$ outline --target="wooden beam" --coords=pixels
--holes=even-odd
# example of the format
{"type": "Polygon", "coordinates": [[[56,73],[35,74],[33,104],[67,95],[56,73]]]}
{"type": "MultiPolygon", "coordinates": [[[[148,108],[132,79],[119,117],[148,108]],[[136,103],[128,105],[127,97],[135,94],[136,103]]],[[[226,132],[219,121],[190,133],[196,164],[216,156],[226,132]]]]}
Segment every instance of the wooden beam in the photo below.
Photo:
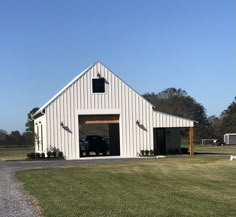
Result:
{"type": "Polygon", "coordinates": [[[106,124],[119,123],[119,115],[80,115],[79,118],[79,123],[82,124],[106,124]]]}
{"type": "Polygon", "coordinates": [[[85,124],[112,124],[119,123],[119,120],[88,120],[83,123],[85,124]]]}
{"type": "Polygon", "coordinates": [[[190,155],[193,155],[194,153],[194,146],[193,142],[194,132],[193,127],[190,127],[189,130],[189,149],[190,155]]]}

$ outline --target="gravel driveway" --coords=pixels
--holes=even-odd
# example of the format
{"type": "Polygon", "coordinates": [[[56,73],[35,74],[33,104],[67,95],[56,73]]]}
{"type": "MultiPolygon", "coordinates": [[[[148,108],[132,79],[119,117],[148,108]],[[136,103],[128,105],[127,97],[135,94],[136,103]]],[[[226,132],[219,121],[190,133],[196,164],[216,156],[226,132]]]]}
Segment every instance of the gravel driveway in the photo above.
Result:
{"type": "Polygon", "coordinates": [[[37,217],[36,212],[30,199],[22,190],[20,185],[15,176],[15,172],[19,170],[24,170],[36,168],[50,168],[68,166],[74,166],[82,164],[110,163],[116,163],[129,161],[132,159],[93,159],[91,160],[80,160],[66,161],[62,160],[54,161],[0,161],[0,217],[37,217]]]}
{"type": "Polygon", "coordinates": [[[21,191],[21,188],[15,177],[15,170],[6,166],[7,167],[4,167],[4,163],[0,162],[0,217],[30,217],[37,216],[32,206],[32,204],[28,197],[21,191]]]}

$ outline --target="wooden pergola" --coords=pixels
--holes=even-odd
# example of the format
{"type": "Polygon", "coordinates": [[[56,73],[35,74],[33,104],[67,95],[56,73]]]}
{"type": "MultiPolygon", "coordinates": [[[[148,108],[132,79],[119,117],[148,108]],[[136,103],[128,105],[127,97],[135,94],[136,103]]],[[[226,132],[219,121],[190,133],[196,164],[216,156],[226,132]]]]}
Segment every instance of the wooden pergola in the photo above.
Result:
{"type": "Polygon", "coordinates": [[[190,155],[193,155],[194,153],[194,146],[193,141],[194,135],[194,131],[193,127],[190,127],[189,130],[189,151],[190,155]]]}

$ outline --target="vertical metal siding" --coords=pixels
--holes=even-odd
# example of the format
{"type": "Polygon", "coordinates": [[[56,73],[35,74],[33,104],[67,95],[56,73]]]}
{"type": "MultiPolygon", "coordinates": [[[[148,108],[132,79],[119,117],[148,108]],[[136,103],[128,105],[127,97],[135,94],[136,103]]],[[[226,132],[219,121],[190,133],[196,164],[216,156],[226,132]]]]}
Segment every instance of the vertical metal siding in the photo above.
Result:
{"type": "Polygon", "coordinates": [[[63,104],[63,99],[61,96],[58,100],[58,108],[59,124],[60,128],[59,129],[59,141],[60,143],[58,145],[60,150],[63,151],[63,149],[62,142],[64,138],[63,135],[61,125],[61,120],[63,120],[63,114],[64,110],[63,106],[60,105],[64,105],[63,104]],[[60,110],[60,106],[61,106],[61,112],[60,110]]]}

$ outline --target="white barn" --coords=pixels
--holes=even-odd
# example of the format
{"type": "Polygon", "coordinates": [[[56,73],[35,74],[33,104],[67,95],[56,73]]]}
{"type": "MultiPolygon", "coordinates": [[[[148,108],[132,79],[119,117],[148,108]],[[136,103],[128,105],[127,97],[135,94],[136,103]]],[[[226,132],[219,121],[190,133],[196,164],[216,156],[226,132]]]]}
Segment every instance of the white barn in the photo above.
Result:
{"type": "Polygon", "coordinates": [[[110,70],[100,62],[96,62],[81,73],[38,110],[33,116],[35,127],[35,132],[37,136],[37,141],[35,147],[35,151],[41,153],[47,153],[48,150],[55,148],[63,152],[65,159],[79,159],[84,156],[82,152],[82,144],[88,142],[84,140],[86,136],[88,137],[97,133],[101,129],[100,135],[106,137],[106,141],[109,145],[108,155],[112,156],[127,157],[131,158],[137,157],[141,150],[153,150],[157,153],[165,154],[173,150],[180,149],[180,139],[179,128],[189,128],[190,140],[190,154],[193,154],[193,133],[194,121],[163,113],[156,111],[153,105],[147,101],[133,89],[129,86],[110,70]]]}

